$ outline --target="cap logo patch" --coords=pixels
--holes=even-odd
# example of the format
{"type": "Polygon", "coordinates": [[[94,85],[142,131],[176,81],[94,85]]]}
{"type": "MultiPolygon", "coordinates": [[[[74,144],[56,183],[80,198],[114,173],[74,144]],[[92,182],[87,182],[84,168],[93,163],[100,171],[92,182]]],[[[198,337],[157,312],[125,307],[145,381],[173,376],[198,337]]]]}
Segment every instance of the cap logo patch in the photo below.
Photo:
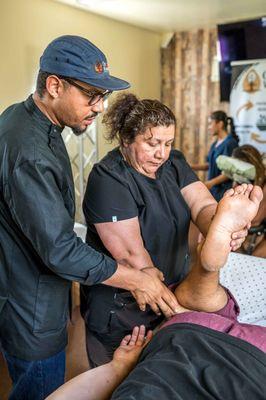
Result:
{"type": "Polygon", "coordinates": [[[96,73],[97,73],[101,74],[107,70],[108,70],[108,64],[103,61],[104,62],[98,62],[100,61],[96,62],[94,66],[96,73]]]}

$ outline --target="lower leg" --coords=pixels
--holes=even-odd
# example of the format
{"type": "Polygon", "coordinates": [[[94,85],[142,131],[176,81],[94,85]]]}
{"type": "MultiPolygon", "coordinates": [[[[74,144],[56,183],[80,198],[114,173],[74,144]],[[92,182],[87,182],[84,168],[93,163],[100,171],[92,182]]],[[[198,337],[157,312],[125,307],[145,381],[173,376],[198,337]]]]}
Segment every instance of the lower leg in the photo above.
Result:
{"type": "Polygon", "coordinates": [[[219,202],[216,214],[210,226],[206,239],[199,248],[198,259],[194,264],[190,273],[187,277],[176,289],[175,294],[179,302],[185,307],[191,309],[210,312],[217,311],[225,306],[227,301],[227,296],[225,291],[219,284],[219,270],[226,262],[231,249],[230,244],[232,233],[243,228],[254,218],[257,213],[260,202],[262,198],[262,192],[260,188],[249,185],[243,185],[235,192],[231,192],[219,202]]]}
{"type": "Polygon", "coordinates": [[[197,259],[194,263],[189,274],[180,285],[179,284],[175,291],[175,296],[181,305],[191,310],[210,312],[214,312],[223,308],[227,302],[227,295],[224,289],[219,283],[219,272],[215,271],[214,272],[206,271],[203,267],[200,261],[200,255],[204,242],[199,245],[197,259]]]}

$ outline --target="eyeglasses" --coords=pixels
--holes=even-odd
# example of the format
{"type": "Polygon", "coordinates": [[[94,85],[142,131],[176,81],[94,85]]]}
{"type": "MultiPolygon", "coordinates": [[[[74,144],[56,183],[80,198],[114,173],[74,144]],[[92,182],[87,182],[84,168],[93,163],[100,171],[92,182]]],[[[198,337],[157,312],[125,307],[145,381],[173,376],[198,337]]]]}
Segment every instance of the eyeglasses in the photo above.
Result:
{"type": "Polygon", "coordinates": [[[103,101],[107,99],[112,93],[112,91],[108,90],[104,90],[106,91],[102,92],[95,90],[89,90],[80,85],[70,78],[66,77],[58,77],[61,79],[67,82],[71,85],[74,86],[87,95],[89,98],[88,104],[91,106],[95,105],[96,104],[102,99],[103,101]]]}

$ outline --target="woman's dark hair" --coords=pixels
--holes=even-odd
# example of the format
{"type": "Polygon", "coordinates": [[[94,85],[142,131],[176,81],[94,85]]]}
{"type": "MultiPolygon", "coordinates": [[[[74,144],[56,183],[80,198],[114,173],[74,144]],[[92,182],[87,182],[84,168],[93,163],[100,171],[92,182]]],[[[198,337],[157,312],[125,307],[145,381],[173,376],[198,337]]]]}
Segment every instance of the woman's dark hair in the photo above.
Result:
{"type": "Polygon", "coordinates": [[[251,145],[245,144],[247,145],[244,145],[234,149],[232,155],[234,157],[251,164],[254,165],[256,172],[256,176],[254,182],[255,185],[259,185],[262,189],[265,183],[265,169],[260,152],[254,147],[251,145]]]}
{"type": "Polygon", "coordinates": [[[213,112],[210,117],[211,119],[216,121],[217,122],[223,122],[224,128],[227,131],[229,131],[235,139],[238,143],[239,142],[239,138],[236,133],[235,128],[234,122],[232,117],[228,117],[226,113],[223,111],[219,110],[213,112]]]}
{"type": "Polygon", "coordinates": [[[112,140],[117,139],[121,146],[125,143],[129,144],[134,142],[136,136],[145,132],[146,129],[150,127],[163,126],[167,127],[176,124],[176,120],[174,114],[168,107],[157,100],[146,99],[140,100],[133,94],[127,93],[119,95],[103,117],[103,123],[107,126],[108,130],[106,137],[109,141],[114,141],[112,140]]]}

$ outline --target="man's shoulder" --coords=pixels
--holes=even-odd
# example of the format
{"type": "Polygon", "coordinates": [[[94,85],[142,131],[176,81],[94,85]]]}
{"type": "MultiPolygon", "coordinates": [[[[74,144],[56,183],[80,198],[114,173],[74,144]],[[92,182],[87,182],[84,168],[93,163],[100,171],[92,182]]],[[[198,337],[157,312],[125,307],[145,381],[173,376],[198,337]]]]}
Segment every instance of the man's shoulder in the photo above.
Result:
{"type": "Polygon", "coordinates": [[[0,119],[0,138],[5,137],[5,141],[13,140],[14,135],[18,142],[21,137],[20,132],[28,130],[33,123],[33,119],[31,117],[28,113],[24,105],[24,101],[20,103],[17,103],[10,106],[1,114],[0,119]],[[24,128],[27,127],[27,129],[24,128]]]}
{"type": "Polygon", "coordinates": [[[0,156],[3,163],[4,159],[11,171],[16,167],[17,167],[25,162],[30,162],[43,159],[44,150],[47,148],[48,140],[44,135],[39,134],[39,127],[37,121],[28,113],[23,101],[7,108],[0,117],[0,156]]]}
{"type": "Polygon", "coordinates": [[[4,126],[8,124],[12,121],[16,122],[16,120],[20,118],[23,115],[25,115],[26,109],[25,111],[24,102],[18,102],[20,103],[15,103],[6,108],[1,114],[0,117],[0,127],[4,126]]]}

